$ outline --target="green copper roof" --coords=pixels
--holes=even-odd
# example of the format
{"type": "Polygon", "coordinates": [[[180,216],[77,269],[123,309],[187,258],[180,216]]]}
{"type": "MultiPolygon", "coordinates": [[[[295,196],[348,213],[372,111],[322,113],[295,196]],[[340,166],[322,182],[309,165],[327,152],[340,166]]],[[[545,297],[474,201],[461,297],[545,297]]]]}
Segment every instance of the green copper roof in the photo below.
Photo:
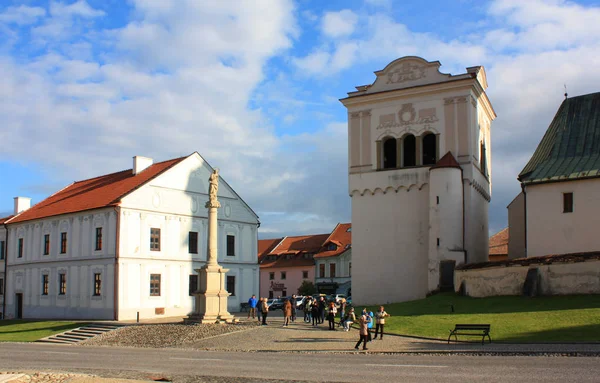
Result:
{"type": "Polygon", "coordinates": [[[569,98],[564,100],[545,134],[529,162],[517,177],[521,182],[526,184],[596,177],[600,177],[600,92],[591,94],[569,98]]]}

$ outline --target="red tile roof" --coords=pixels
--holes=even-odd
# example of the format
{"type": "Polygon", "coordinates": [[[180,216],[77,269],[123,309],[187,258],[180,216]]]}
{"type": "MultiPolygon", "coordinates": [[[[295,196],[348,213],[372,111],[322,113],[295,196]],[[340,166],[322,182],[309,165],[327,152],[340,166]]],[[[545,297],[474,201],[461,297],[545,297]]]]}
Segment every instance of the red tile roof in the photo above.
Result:
{"type": "Polygon", "coordinates": [[[7,221],[13,217],[15,216],[13,215],[9,215],[9,216],[2,218],[0,218],[0,224],[4,224],[7,221]]]}
{"type": "Polygon", "coordinates": [[[505,228],[499,232],[489,238],[489,255],[507,255],[508,251],[509,229],[505,228]]]}
{"type": "Polygon", "coordinates": [[[279,267],[287,267],[314,266],[314,261],[313,256],[320,250],[323,243],[329,236],[329,234],[320,234],[314,235],[286,237],[282,240],[268,253],[263,254],[260,264],[260,268],[279,267]]]}
{"type": "Polygon", "coordinates": [[[259,264],[264,255],[265,255],[271,252],[274,248],[283,238],[277,238],[273,239],[268,239],[258,240],[258,256],[259,264]]]}
{"type": "Polygon", "coordinates": [[[430,169],[445,168],[457,168],[461,169],[460,165],[450,151],[448,151],[441,159],[437,161],[437,163],[433,165],[430,169]]]}
{"type": "Polygon", "coordinates": [[[42,218],[118,205],[121,199],[146,183],[188,157],[181,157],[162,162],[155,163],[136,175],[133,174],[132,169],[122,171],[86,180],[75,182],[21,213],[16,216],[10,223],[22,222],[42,218]]]}
{"type": "Polygon", "coordinates": [[[350,249],[351,245],[351,223],[339,223],[330,235],[325,241],[322,246],[322,249],[315,256],[315,258],[326,258],[331,257],[338,256],[350,249]],[[333,244],[337,245],[336,250],[327,250],[328,244],[333,244]]]}

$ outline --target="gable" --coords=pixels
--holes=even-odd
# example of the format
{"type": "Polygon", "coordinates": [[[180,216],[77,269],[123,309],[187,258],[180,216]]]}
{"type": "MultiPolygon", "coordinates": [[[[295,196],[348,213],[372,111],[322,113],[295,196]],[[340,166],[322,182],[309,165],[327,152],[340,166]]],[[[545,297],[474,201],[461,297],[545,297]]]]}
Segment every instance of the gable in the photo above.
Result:
{"type": "MultiPolygon", "coordinates": [[[[377,71],[375,73],[377,77],[375,81],[372,85],[357,87],[358,92],[349,93],[349,96],[377,93],[382,92],[419,86],[446,82],[461,79],[468,79],[473,77],[468,73],[454,76],[442,73],[438,70],[442,64],[438,61],[429,62],[419,57],[413,56],[408,56],[396,60],[387,65],[383,70],[377,71]]],[[[478,69],[474,68],[471,70],[475,71],[478,69]]]]}
{"type": "MultiPolygon", "coordinates": [[[[213,168],[197,153],[193,153],[175,166],[149,182],[141,188],[122,199],[121,207],[140,208],[168,213],[206,217],[208,212],[204,204],[209,200],[208,193],[208,180],[213,168]]],[[[254,212],[228,184],[221,176],[219,182],[218,197],[222,207],[219,211],[219,218],[237,220],[244,222],[258,223],[258,217],[254,212]]]]}

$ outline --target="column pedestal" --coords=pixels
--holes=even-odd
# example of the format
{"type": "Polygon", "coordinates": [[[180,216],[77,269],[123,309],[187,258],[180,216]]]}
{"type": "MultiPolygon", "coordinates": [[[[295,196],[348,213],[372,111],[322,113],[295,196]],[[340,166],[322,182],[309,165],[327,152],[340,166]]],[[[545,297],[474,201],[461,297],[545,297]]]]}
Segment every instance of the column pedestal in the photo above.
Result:
{"type": "Polygon", "coordinates": [[[235,317],[229,313],[227,307],[227,299],[230,294],[225,289],[225,275],[228,270],[218,266],[206,265],[201,268],[196,270],[199,275],[199,290],[194,293],[196,301],[196,308],[195,313],[184,319],[184,323],[212,323],[221,322],[232,323],[235,317]]]}

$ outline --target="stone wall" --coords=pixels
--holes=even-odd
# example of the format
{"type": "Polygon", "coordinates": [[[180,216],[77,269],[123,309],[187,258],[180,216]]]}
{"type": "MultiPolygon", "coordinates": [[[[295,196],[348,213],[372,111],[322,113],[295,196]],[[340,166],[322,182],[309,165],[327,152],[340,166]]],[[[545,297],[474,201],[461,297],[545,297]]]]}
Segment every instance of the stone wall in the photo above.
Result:
{"type": "Polygon", "coordinates": [[[521,295],[528,270],[532,268],[538,268],[539,278],[539,294],[544,295],[595,294],[600,294],[600,260],[595,257],[590,259],[579,259],[572,262],[549,263],[511,264],[503,264],[499,266],[491,266],[482,263],[482,267],[474,267],[455,271],[455,286],[458,292],[464,282],[466,295],[473,297],[481,297],[505,295],[521,295]]]}

